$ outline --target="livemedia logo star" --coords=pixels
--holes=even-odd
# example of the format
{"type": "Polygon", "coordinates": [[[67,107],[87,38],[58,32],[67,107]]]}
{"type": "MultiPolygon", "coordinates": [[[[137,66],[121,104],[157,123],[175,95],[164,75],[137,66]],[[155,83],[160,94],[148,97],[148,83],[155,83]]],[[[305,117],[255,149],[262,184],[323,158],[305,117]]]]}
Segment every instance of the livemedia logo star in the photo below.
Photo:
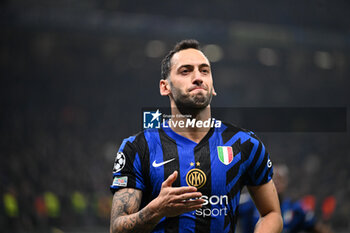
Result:
{"type": "Polygon", "coordinates": [[[161,122],[160,115],[161,117],[162,113],[161,114],[158,108],[157,111],[144,111],[143,114],[143,128],[146,129],[157,129],[161,127],[161,122]]]}

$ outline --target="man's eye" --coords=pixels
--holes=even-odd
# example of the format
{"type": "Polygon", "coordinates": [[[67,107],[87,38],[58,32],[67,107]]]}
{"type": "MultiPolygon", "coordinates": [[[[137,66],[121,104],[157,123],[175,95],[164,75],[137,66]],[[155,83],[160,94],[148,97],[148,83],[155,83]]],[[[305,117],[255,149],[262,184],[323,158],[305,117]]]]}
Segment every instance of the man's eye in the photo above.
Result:
{"type": "Polygon", "coordinates": [[[203,69],[202,72],[205,73],[209,73],[209,70],[207,69],[203,69]]]}
{"type": "Polygon", "coordinates": [[[187,69],[183,70],[182,69],[181,74],[186,74],[190,71],[187,69]]]}

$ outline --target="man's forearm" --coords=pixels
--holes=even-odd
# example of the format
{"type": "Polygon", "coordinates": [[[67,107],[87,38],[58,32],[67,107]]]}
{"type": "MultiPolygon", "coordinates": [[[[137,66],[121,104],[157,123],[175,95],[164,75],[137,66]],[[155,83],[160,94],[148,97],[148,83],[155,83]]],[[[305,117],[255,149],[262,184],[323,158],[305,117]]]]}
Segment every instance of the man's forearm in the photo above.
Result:
{"type": "Polygon", "coordinates": [[[118,191],[114,194],[111,213],[110,233],[129,232],[140,232],[144,233],[152,231],[156,224],[160,221],[161,217],[157,211],[157,207],[153,207],[149,204],[145,207],[143,209],[139,210],[141,202],[142,194],[141,190],[126,188],[118,191]]]}
{"type": "Polygon", "coordinates": [[[282,231],[283,227],[283,221],[281,216],[280,213],[276,212],[271,212],[266,215],[260,218],[257,224],[256,225],[254,233],[279,233],[282,231]]]}
{"type": "Polygon", "coordinates": [[[259,186],[248,186],[248,189],[261,216],[261,217],[256,225],[254,233],[280,233],[283,228],[283,222],[280,209],[280,205],[276,189],[274,184],[271,179],[269,182],[259,186]]]}
{"type": "Polygon", "coordinates": [[[162,218],[155,213],[156,212],[151,211],[149,207],[147,206],[135,213],[128,215],[124,215],[116,217],[111,223],[111,227],[110,232],[113,233],[123,233],[136,232],[140,232],[144,233],[151,232],[160,220],[162,218]]]}

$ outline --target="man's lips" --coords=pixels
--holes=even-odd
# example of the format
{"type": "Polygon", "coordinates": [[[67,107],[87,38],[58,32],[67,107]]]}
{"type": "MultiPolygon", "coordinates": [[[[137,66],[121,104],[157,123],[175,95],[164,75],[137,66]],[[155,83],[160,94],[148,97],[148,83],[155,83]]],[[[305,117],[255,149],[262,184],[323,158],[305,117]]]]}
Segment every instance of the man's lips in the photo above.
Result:
{"type": "Polygon", "coordinates": [[[192,87],[194,88],[190,88],[189,91],[190,92],[196,90],[207,90],[203,87],[192,87]]]}

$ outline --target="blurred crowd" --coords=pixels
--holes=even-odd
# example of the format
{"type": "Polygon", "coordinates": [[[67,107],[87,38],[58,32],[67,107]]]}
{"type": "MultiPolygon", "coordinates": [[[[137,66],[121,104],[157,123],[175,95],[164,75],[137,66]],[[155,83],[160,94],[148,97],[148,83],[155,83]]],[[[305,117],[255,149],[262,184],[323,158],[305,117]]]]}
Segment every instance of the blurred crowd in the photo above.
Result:
{"type": "Polygon", "coordinates": [[[0,223],[2,232],[48,232],[53,229],[70,228],[97,226],[108,227],[111,201],[111,195],[108,189],[110,180],[113,152],[106,158],[105,150],[93,136],[87,136],[82,133],[78,134],[74,127],[64,126],[60,129],[56,120],[45,120],[45,116],[39,123],[27,116],[24,122],[12,115],[11,119],[16,119],[17,123],[26,125],[15,130],[14,122],[6,128],[6,134],[1,136],[2,159],[1,166],[1,216],[0,223]]]}

